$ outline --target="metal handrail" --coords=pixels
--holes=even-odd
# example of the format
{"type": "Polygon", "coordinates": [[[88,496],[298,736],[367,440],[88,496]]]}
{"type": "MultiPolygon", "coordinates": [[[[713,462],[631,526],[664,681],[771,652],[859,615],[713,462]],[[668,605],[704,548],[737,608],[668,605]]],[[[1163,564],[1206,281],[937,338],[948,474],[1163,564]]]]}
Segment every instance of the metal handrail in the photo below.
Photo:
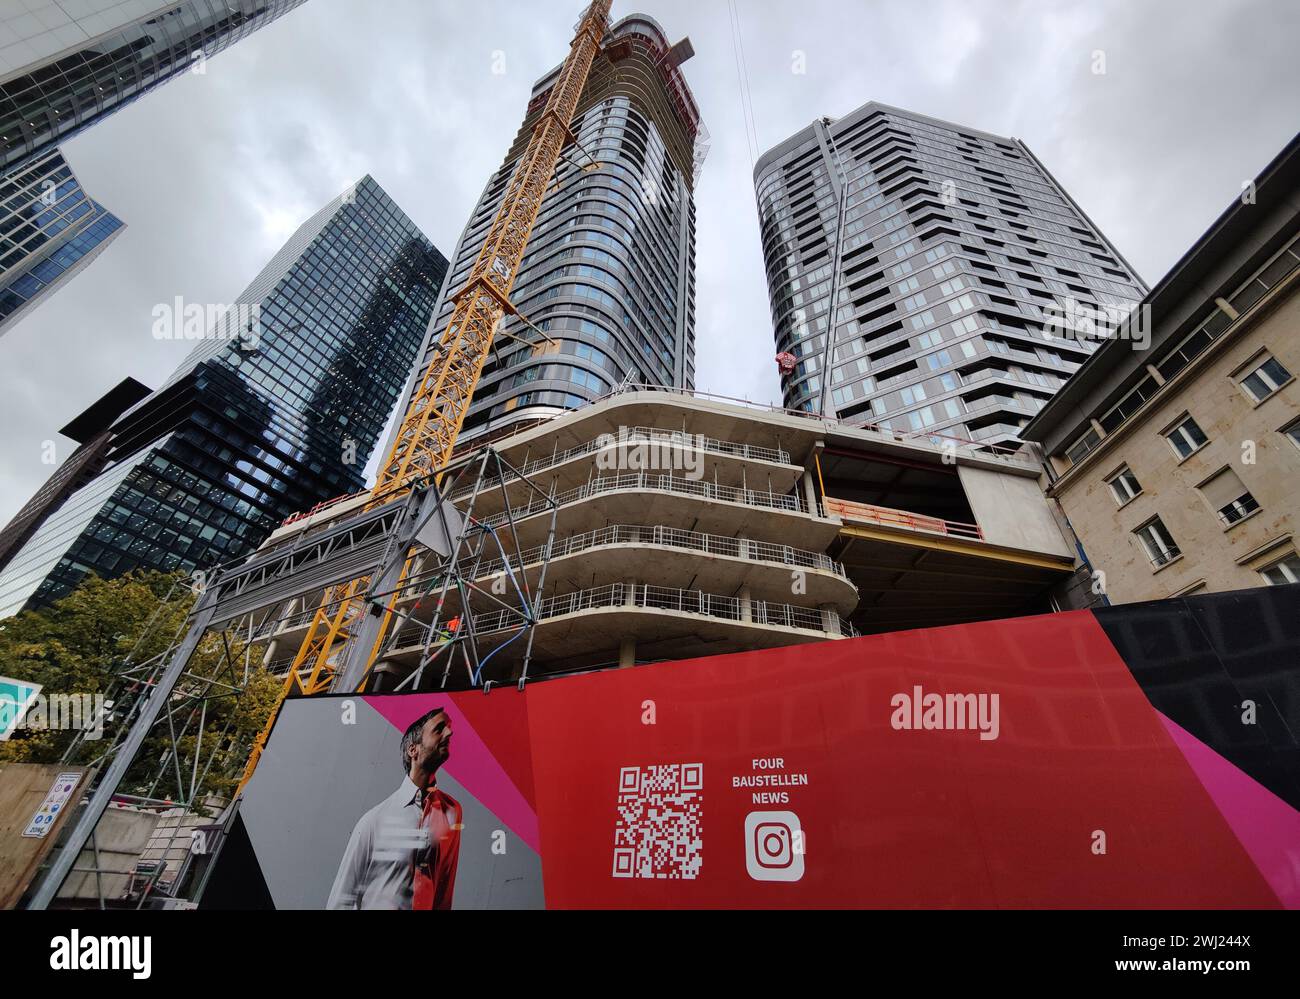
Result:
{"type": "Polygon", "coordinates": [[[728,396],[688,389],[644,383],[627,383],[593,400],[593,404],[630,392],[644,391],[683,396],[689,398],[711,399],[759,410],[791,416],[835,426],[876,432],[901,440],[933,443],[936,439],[977,450],[981,457],[1015,458],[1020,447],[983,445],[974,440],[936,433],[896,431],[868,422],[854,422],[842,420],[836,417],[728,396]]]}
{"type": "Polygon", "coordinates": [[[679,430],[635,426],[620,429],[618,434],[602,434],[593,439],[563,451],[541,456],[526,463],[519,470],[521,474],[528,475],[578,457],[611,447],[642,444],[669,444],[737,457],[787,464],[791,464],[791,454],[783,449],[721,440],[679,430]]]}
{"type": "MultiPolygon", "coordinates": [[[[738,597],[644,584],[616,583],[545,598],[537,608],[536,619],[540,621],[586,610],[622,607],[665,610],[742,623],[785,627],[830,634],[828,618],[833,616],[842,637],[858,637],[857,628],[834,612],[788,604],[756,600],[744,601],[738,597]]],[[[473,626],[476,637],[524,627],[528,622],[523,613],[514,609],[501,609],[473,616],[473,626]]],[[[425,645],[429,642],[432,623],[409,619],[394,633],[393,650],[425,645]]]]}
{"type": "Polygon", "coordinates": [[[798,494],[781,494],[718,484],[704,480],[689,480],[665,474],[636,473],[601,477],[552,497],[536,496],[524,507],[517,507],[481,518],[481,524],[495,529],[511,519],[519,520],[551,508],[552,504],[560,506],[609,492],[625,490],[655,490],[702,497],[750,506],[802,513],[808,513],[807,507],[798,494]]]}
{"type": "MultiPolygon", "coordinates": [[[[584,552],[599,547],[627,544],[644,544],[775,563],[794,567],[826,570],[847,579],[845,567],[825,554],[772,543],[709,534],[661,526],[611,525],[600,529],[573,535],[555,542],[550,555],[552,559],[584,552]]],[[[512,566],[538,564],[544,559],[545,545],[538,545],[509,560],[512,566]]],[[[494,575],[506,568],[506,559],[498,558],[483,563],[478,570],[480,578],[494,575]]]]}

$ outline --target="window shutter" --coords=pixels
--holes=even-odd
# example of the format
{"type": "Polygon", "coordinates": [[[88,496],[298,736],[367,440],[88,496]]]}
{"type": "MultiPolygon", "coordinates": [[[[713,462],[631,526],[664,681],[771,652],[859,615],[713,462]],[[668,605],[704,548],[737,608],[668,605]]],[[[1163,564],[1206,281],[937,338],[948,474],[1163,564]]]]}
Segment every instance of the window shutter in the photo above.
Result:
{"type": "Polygon", "coordinates": [[[1247,492],[1240,479],[1231,468],[1226,468],[1221,471],[1198,487],[1213,509],[1218,511],[1247,492]]]}

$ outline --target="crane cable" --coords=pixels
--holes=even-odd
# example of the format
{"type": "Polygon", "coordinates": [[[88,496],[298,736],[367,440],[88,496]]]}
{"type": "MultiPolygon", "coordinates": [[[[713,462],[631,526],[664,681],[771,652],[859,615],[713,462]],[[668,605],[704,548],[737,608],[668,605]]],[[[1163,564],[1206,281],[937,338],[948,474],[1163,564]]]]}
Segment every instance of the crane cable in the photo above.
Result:
{"type": "Polygon", "coordinates": [[[744,51],[743,35],[740,23],[737,0],[727,0],[731,24],[733,52],[736,63],[742,115],[746,128],[747,149],[751,160],[751,171],[755,166],[758,153],[758,144],[756,122],[753,112],[746,57],[744,51]]]}

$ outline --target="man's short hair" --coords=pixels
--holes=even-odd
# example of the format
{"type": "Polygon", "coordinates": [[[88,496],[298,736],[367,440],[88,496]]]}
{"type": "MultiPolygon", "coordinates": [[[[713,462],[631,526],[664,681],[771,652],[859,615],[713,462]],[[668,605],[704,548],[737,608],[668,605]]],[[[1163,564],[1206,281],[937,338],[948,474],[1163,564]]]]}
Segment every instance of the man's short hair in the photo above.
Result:
{"type": "Polygon", "coordinates": [[[401,750],[403,772],[409,774],[410,766],[409,749],[420,740],[424,725],[432,718],[439,714],[447,714],[446,709],[440,706],[434,708],[413,722],[405,731],[401,741],[400,752],[401,750]]]}

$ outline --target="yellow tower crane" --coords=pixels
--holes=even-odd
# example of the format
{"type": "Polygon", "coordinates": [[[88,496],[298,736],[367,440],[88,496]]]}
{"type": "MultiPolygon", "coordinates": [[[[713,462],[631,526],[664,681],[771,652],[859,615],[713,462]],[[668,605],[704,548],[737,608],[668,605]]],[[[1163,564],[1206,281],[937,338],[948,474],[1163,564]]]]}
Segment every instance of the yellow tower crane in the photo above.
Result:
{"type": "MultiPolygon", "coordinates": [[[[449,461],[499,323],[506,314],[518,315],[508,298],[548,186],[565,146],[577,140],[569,127],[608,25],[612,0],[593,0],[580,19],[571,47],[515,171],[480,252],[463,288],[454,297],[455,309],[422,380],[410,402],[391,451],[380,470],[367,509],[400,499],[410,491],[413,483],[433,475],[449,461]]],[[[333,657],[350,636],[364,609],[369,576],[332,587],[324,594],[266,726],[256,739],[239,788],[251,777],[283,700],[293,693],[316,694],[328,689],[334,677],[333,657]]],[[[370,654],[370,665],[383,640],[384,631],[370,654]]]]}

